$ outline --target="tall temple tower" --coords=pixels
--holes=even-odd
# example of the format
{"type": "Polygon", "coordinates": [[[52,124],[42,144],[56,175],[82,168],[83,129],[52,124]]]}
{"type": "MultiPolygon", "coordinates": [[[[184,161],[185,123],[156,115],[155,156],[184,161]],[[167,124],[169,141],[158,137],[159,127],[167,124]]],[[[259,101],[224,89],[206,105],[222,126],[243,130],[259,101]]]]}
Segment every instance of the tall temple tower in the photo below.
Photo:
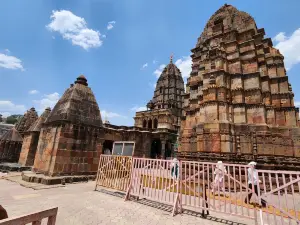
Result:
{"type": "Polygon", "coordinates": [[[192,71],[188,79],[186,93],[184,99],[184,105],[185,113],[182,120],[180,137],[181,145],[179,151],[182,158],[190,159],[213,160],[222,159],[226,161],[245,160],[245,161],[255,159],[270,163],[275,157],[281,157],[286,162],[292,158],[300,157],[300,148],[299,109],[294,106],[293,94],[284,65],[284,57],[273,46],[270,38],[264,38],[265,33],[264,29],[258,29],[254,20],[249,14],[238,10],[233,6],[225,4],[210,18],[197,42],[196,46],[192,51],[192,71]]]}
{"type": "Polygon", "coordinates": [[[157,82],[153,98],[147,104],[147,111],[137,113],[135,119],[135,126],[145,128],[154,129],[165,128],[171,130],[179,131],[180,127],[180,119],[182,115],[183,96],[184,90],[184,82],[180,71],[173,62],[173,56],[170,57],[170,62],[163,70],[157,82]]]}

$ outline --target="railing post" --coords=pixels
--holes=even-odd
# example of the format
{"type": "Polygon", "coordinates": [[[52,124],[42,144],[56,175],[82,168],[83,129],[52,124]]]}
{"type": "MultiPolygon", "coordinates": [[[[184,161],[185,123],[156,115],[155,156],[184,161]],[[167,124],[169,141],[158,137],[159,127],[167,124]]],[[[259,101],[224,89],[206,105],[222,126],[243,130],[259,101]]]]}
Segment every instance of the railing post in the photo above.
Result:
{"type": "Polygon", "coordinates": [[[131,167],[130,174],[131,172],[130,177],[130,179],[129,186],[128,186],[124,201],[125,201],[129,200],[130,196],[130,192],[132,187],[132,183],[134,176],[133,178],[134,174],[134,168],[135,158],[133,157],[131,157],[131,167]]]}
{"type": "Polygon", "coordinates": [[[48,219],[48,221],[47,225],[55,225],[56,221],[56,215],[54,216],[50,216],[48,219]]]}
{"type": "Polygon", "coordinates": [[[100,169],[101,158],[102,154],[101,154],[99,159],[98,168],[95,181],[96,181],[95,184],[96,182],[95,186],[95,190],[94,188],[95,192],[97,190],[97,186],[100,173],[99,171],[100,169]]]}
{"type": "MultiPolygon", "coordinates": [[[[178,177],[174,178],[176,179],[177,188],[177,192],[173,208],[172,213],[173,217],[177,212],[178,214],[178,205],[180,208],[179,212],[182,213],[182,209],[181,194],[181,161],[180,161],[176,163],[178,163],[178,169],[179,171],[177,173],[178,173],[178,177]]],[[[176,173],[176,171],[175,172],[176,167],[174,164],[174,176],[176,173]]],[[[176,188],[176,185],[175,186],[176,188]]]]}

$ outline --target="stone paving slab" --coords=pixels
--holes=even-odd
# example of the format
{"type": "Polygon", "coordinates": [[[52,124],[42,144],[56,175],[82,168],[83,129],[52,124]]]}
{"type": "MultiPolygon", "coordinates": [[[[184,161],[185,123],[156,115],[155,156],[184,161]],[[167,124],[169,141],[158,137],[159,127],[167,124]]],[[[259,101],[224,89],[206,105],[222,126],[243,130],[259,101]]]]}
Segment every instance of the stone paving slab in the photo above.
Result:
{"type": "Polygon", "coordinates": [[[170,207],[157,207],[158,204],[149,204],[148,200],[136,202],[132,201],[124,202],[121,194],[115,196],[99,191],[94,191],[95,182],[91,181],[87,183],[70,184],[60,188],[45,189],[39,190],[35,190],[21,186],[17,183],[2,179],[0,179],[0,204],[7,210],[9,217],[22,215],[54,207],[58,207],[58,212],[57,225],[85,225],[108,224],[138,224],[149,225],[172,224],[203,224],[207,225],[216,224],[254,224],[253,221],[237,217],[220,214],[213,214],[206,219],[202,218],[200,214],[195,212],[187,211],[174,217],[171,216],[170,207]]]}

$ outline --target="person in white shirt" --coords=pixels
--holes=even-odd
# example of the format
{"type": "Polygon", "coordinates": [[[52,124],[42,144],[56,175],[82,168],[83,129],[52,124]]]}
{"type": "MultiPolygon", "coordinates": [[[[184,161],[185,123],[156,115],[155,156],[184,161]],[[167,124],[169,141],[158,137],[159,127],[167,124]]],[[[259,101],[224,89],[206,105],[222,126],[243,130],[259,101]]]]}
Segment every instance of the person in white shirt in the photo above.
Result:
{"type": "Polygon", "coordinates": [[[222,161],[218,161],[214,172],[215,177],[214,180],[212,192],[219,191],[225,192],[224,181],[223,183],[224,176],[227,172],[227,171],[222,161]]]}
{"type": "MultiPolygon", "coordinates": [[[[258,197],[259,183],[261,183],[261,182],[258,177],[258,173],[256,169],[256,164],[258,163],[251,161],[248,165],[251,167],[249,168],[248,169],[248,188],[252,190],[252,186],[253,186],[255,193],[258,197]]],[[[246,195],[245,201],[246,205],[248,202],[249,200],[249,203],[252,196],[252,192],[251,191],[248,195],[247,197],[246,195]]],[[[262,207],[266,207],[266,201],[262,199],[261,198],[261,203],[262,207]]]]}

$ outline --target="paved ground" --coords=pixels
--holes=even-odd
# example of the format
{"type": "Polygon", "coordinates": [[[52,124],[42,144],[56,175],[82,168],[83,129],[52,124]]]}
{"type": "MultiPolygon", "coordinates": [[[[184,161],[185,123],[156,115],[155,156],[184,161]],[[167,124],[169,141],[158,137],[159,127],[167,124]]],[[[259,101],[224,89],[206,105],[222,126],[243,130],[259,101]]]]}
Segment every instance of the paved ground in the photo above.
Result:
{"type": "Polygon", "coordinates": [[[17,216],[53,207],[58,207],[58,212],[57,225],[79,225],[114,224],[141,224],[145,225],[172,224],[203,224],[207,225],[214,224],[254,224],[252,220],[242,219],[237,217],[214,213],[206,219],[201,218],[200,214],[192,212],[185,212],[174,217],[171,216],[171,207],[164,206],[145,200],[140,200],[139,202],[131,201],[124,202],[120,197],[98,191],[93,191],[95,182],[72,184],[56,188],[35,190],[31,188],[27,188],[22,186],[17,183],[2,179],[0,179],[0,204],[6,208],[10,217],[17,216]]]}

